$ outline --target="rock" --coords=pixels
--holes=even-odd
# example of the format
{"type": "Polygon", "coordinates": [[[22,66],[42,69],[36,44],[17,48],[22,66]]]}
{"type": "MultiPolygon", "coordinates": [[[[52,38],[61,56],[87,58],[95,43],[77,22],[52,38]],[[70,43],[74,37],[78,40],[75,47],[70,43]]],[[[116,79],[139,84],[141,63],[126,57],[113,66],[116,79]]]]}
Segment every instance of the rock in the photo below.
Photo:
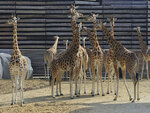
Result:
{"type": "MultiPolygon", "coordinates": [[[[1,78],[6,79],[10,79],[9,68],[9,64],[11,56],[11,55],[4,53],[0,53],[0,79],[3,79],[1,78]]],[[[33,73],[33,69],[31,63],[31,61],[28,57],[24,56],[26,58],[28,66],[27,64],[27,73],[25,78],[28,79],[32,78],[33,73]]]]}

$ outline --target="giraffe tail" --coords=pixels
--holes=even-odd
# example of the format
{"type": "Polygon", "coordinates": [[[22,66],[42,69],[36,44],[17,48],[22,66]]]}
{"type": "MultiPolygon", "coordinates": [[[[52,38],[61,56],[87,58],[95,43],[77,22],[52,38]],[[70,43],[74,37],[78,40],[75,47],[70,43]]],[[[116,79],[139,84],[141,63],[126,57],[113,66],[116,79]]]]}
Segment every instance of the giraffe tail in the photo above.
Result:
{"type": "Polygon", "coordinates": [[[122,71],[120,67],[119,70],[119,77],[122,78],[122,71]]]}

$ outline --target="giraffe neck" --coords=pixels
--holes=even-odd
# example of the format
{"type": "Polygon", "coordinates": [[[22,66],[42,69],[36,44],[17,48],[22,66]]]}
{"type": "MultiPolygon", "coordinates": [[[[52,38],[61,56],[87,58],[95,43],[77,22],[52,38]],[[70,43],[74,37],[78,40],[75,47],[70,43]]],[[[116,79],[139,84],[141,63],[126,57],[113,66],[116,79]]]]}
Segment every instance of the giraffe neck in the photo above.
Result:
{"type": "Polygon", "coordinates": [[[110,33],[107,29],[103,23],[102,25],[102,31],[105,36],[106,39],[110,46],[114,51],[115,47],[116,49],[118,45],[119,46],[122,47],[119,49],[124,48],[122,44],[121,43],[117,43],[119,42],[113,38],[110,33]]]}
{"type": "Polygon", "coordinates": [[[83,39],[83,46],[85,49],[85,39],[83,39]]]}
{"type": "Polygon", "coordinates": [[[93,22],[93,31],[94,35],[93,33],[94,37],[98,38],[97,37],[97,28],[96,30],[97,27],[96,22],[96,18],[93,22]]]}
{"type": "Polygon", "coordinates": [[[66,50],[68,47],[68,40],[66,43],[66,50]]]}
{"type": "MultiPolygon", "coordinates": [[[[72,34],[72,38],[73,36],[72,41],[74,41],[76,33],[75,32],[76,26],[76,22],[73,18],[73,15],[71,21],[72,34]]],[[[71,41],[70,46],[72,46],[72,42],[71,41]]]]}
{"type": "Polygon", "coordinates": [[[87,34],[89,38],[89,40],[92,46],[92,48],[97,50],[98,47],[100,49],[99,43],[97,37],[98,36],[93,35],[96,33],[92,33],[88,28],[87,30],[87,34]]]}
{"type": "Polygon", "coordinates": [[[147,49],[148,49],[147,45],[143,42],[143,39],[140,31],[138,30],[137,30],[139,41],[140,47],[143,54],[146,53],[147,49]]]}
{"type": "Polygon", "coordinates": [[[71,46],[70,44],[69,49],[72,53],[73,56],[74,52],[76,54],[78,52],[80,43],[80,32],[79,27],[76,27],[75,31],[75,35],[72,39],[71,46]]]}
{"type": "Polygon", "coordinates": [[[111,37],[115,38],[114,37],[114,28],[113,23],[114,22],[110,21],[110,25],[111,29],[110,34],[111,32],[111,37]]]}
{"type": "Polygon", "coordinates": [[[17,25],[14,25],[13,28],[13,55],[21,55],[21,53],[19,49],[17,35],[17,25]]]}
{"type": "Polygon", "coordinates": [[[73,38],[75,35],[76,23],[76,22],[73,18],[72,16],[71,23],[72,32],[73,38]]]}
{"type": "Polygon", "coordinates": [[[57,37],[53,46],[51,47],[55,50],[57,50],[58,40],[60,38],[57,37]]]}

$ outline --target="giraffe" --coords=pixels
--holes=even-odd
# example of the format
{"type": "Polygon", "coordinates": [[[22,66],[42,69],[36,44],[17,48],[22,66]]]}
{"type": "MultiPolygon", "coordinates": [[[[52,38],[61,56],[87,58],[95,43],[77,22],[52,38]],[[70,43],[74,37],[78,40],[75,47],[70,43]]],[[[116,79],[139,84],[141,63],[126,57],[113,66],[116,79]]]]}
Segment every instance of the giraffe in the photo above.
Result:
{"type": "MultiPolygon", "coordinates": [[[[83,16],[83,14],[76,12],[75,9],[77,8],[79,8],[74,5],[73,4],[70,10],[71,14],[71,24],[73,37],[71,45],[70,43],[68,48],[67,46],[67,50],[55,56],[57,57],[54,58],[59,59],[62,55],[63,57],[68,50],[69,48],[69,50],[75,45],[72,43],[76,41],[76,36],[80,35],[81,34],[76,35],[77,28],[76,21],[77,19],[83,16]]],[[[74,67],[74,69],[72,73],[76,73],[74,74],[79,75],[78,73],[82,72],[80,71],[82,70],[78,68],[81,67],[81,63],[80,65],[81,59],[80,61],[81,57],[81,51],[80,53],[78,49],[76,64],[74,67]],[[76,70],[77,72],[74,71],[76,70]]],[[[61,76],[58,76],[56,80],[56,94],[58,97],[58,85],[59,83],[59,87],[60,95],[64,95],[61,93],[61,76]]],[[[65,71],[70,71],[70,69],[63,69],[63,70],[59,72],[58,71],[59,75],[63,75],[61,74],[65,71]]],[[[70,95],[72,99],[73,97],[72,92],[72,88],[70,87],[70,95]]],[[[52,96],[55,97],[54,94],[53,89],[53,85],[52,87],[52,96]]],[[[75,91],[77,91],[77,84],[76,83],[75,88],[76,86],[75,91]]],[[[71,80],[70,81],[70,86],[73,86],[72,85],[71,80]]],[[[78,80],[76,79],[80,76],[76,77],[75,76],[75,80],[78,80]]],[[[72,75],[70,79],[74,79],[73,78],[72,75]]],[[[82,25],[81,23],[77,26],[81,25],[80,26],[82,25]]],[[[77,97],[79,94],[80,93],[77,93],[77,97]]],[[[69,15],[68,17],[70,17],[69,15]]],[[[68,60],[70,60],[69,58],[68,60]]],[[[66,67],[66,64],[65,65],[66,67]]]]}
{"type": "Polygon", "coordinates": [[[143,77],[144,63],[145,61],[146,63],[147,77],[147,79],[149,79],[149,75],[148,66],[148,61],[150,61],[150,50],[147,45],[143,42],[143,39],[141,34],[140,27],[136,27],[138,28],[136,29],[138,34],[139,42],[141,50],[142,58],[142,67],[141,80],[143,77]]]}
{"type": "Polygon", "coordinates": [[[22,56],[21,52],[18,46],[17,31],[17,21],[20,19],[18,18],[14,15],[12,15],[12,18],[8,20],[8,24],[13,25],[13,51],[10,61],[9,66],[9,70],[12,83],[12,101],[11,105],[15,104],[17,101],[17,95],[18,89],[18,85],[20,85],[19,88],[20,86],[19,90],[20,88],[20,104],[22,107],[24,102],[23,91],[23,87],[26,74],[27,70],[27,62],[24,56],[22,56]],[[14,98],[14,91],[16,87],[16,91],[15,96],[14,98]]]}
{"type": "MultiPolygon", "coordinates": [[[[110,90],[111,88],[111,84],[113,75],[114,75],[113,60],[113,51],[111,47],[107,53],[106,51],[105,61],[104,59],[105,73],[105,79],[106,81],[106,76],[108,73],[108,82],[107,80],[108,84],[107,89],[107,94],[109,94],[109,81],[110,83],[110,90]]],[[[110,21],[110,26],[111,28],[110,33],[111,37],[115,38],[114,37],[114,26],[115,24],[114,23],[116,19],[117,18],[108,18],[108,21],[110,21]]]]}
{"type": "Polygon", "coordinates": [[[97,37],[97,32],[96,25],[97,27],[96,17],[99,16],[94,14],[94,13],[91,13],[86,19],[86,21],[92,21],[93,23],[93,30],[92,34],[91,31],[86,28],[83,30],[87,32],[88,36],[89,39],[92,46],[92,51],[90,51],[89,58],[91,68],[92,76],[92,96],[96,95],[95,94],[95,71],[97,67],[97,93],[99,96],[99,77],[100,75],[101,88],[102,92],[102,96],[104,96],[102,81],[102,75],[103,59],[103,51],[99,44],[97,37]]]}
{"type": "MultiPolygon", "coordinates": [[[[77,54],[79,50],[80,40],[80,32],[82,28],[82,23],[81,23],[77,25],[76,26],[76,21],[78,18],[83,16],[83,15],[75,11],[74,6],[72,6],[71,10],[70,8],[71,16],[71,20],[72,32],[73,36],[72,41],[67,50],[63,52],[61,56],[59,56],[55,59],[52,61],[52,65],[51,65],[50,69],[52,73],[52,77],[51,81],[52,85],[52,97],[56,97],[54,95],[54,78],[58,76],[61,76],[64,71],[69,71],[70,77],[70,98],[74,98],[73,97],[72,82],[74,73],[75,73],[75,69],[76,69],[78,68],[75,68],[79,66],[75,66],[78,64],[80,56],[77,54]]],[[[59,84],[61,84],[60,81],[59,84]]],[[[76,75],[78,74],[77,72],[76,75]]]]}
{"type": "Polygon", "coordinates": [[[117,100],[118,96],[119,80],[119,73],[122,74],[124,83],[129,96],[129,100],[131,100],[134,102],[136,98],[136,88],[137,90],[137,100],[141,99],[139,97],[139,83],[138,68],[139,64],[138,59],[135,53],[127,49],[119,42],[112,37],[110,33],[102,22],[99,22],[101,23],[97,25],[97,29],[101,29],[103,33],[104,34],[107,41],[111,48],[112,48],[114,57],[113,60],[114,60],[113,63],[115,71],[115,73],[117,80],[117,86],[116,95],[114,99],[115,100],[117,100]],[[132,79],[134,87],[134,99],[132,100],[132,99],[126,83],[125,74],[126,76],[126,68],[128,72],[132,79]],[[118,73],[117,62],[121,63],[120,64],[119,72],[118,73]]]}
{"type": "Polygon", "coordinates": [[[54,57],[54,54],[55,56],[57,52],[57,48],[59,37],[57,36],[54,37],[56,38],[55,42],[52,47],[47,50],[46,51],[44,54],[44,65],[45,75],[45,79],[47,75],[50,79],[49,75],[50,77],[49,72],[49,67],[54,57]]]}
{"type": "MultiPolygon", "coordinates": [[[[86,49],[84,48],[85,46],[82,47],[80,44],[79,49],[79,53],[78,53],[81,58],[81,65],[83,65],[79,67],[81,67],[81,71],[79,72],[81,73],[79,77],[80,81],[81,84],[82,78],[83,76],[84,80],[84,94],[86,94],[86,73],[88,61],[88,55],[86,49]]],[[[79,86],[79,90],[80,92],[80,88],[79,86]]],[[[76,83],[77,85],[77,80],[76,83]]],[[[78,71],[78,70],[77,69],[77,71],[78,71]]],[[[77,92],[77,91],[76,90],[76,92],[77,92]]]]}

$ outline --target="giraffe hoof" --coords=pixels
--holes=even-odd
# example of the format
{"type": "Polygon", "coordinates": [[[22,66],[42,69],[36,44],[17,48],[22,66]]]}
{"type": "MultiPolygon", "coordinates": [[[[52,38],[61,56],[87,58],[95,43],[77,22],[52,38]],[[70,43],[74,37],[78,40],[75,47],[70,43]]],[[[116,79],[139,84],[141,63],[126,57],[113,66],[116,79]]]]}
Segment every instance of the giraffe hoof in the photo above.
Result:
{"type": "Polygon", "coordinates": [[[62,92],[60,95],[61,96],[63,96],[62,92]]]}
{"type": "Polygon", "coordinates": [[[102,96],[105,96],[105,94],[102,94],[102,96]]]}
{"type": "Polygon", "coordinates": [[[128,100],[131,101],[133,99],[131,98],[128,100]]]}
{"type": "Polygon", "coordinates": [[[113,91],[109,92],[112,93],[112,92],[113,91]]]}
{"type": "Polygon", "coordinates": [[[118,99],[115,98],[112,100],[116,101],[118,99]]]}
{"type": "Polygon", "coordinates": [[[106,93],[109,94],[109,92],[106,93]]]}
{"type": "Polygon", "coordinates": [[[77,95],[77,93],[74,94],[77,95]]]}
{"type": "Polygon", "coordinates": [[[72,99],[74,99],[74,97],[69,98],[72,99]]]}
{"type": "Polygon", "coordinates": [[[113,94],[116,95],[116,93],[113,94]]]}
{"type": "Polygon", "coordinates": [[[83,93],[86,94],[86,92],[83,93]]]}
{"type": "Polygon", "coordinates": [[[93,93],[92,96],[95,96],[93,93]]]}
{"type": "Polygon", "coordinates": [[[99,95],[99,93],[96,94],[99,95]]]}
{"type": "Polygon", "coordinates": [[[134,103],[136,101],[134,100],[130,103],[134,103]]]}
{"type": "Polygon", "coordinates": [[[14,105],[14,103],[11,103],[11,105],[14,105]]]}
{"type": "Polygon", "coordinates": [[[58,97],[60,95],[57,94],[56,96],[58,97]]]}
{"type": "Polygon", "coordinates": [[[78,97],[80,97],[80,95],[75,96],[78,97]]]}
{"type": "Polygon", "coordinates": [[[137,98],[137,100],[140,100],[140,98],[137,98]]]}

